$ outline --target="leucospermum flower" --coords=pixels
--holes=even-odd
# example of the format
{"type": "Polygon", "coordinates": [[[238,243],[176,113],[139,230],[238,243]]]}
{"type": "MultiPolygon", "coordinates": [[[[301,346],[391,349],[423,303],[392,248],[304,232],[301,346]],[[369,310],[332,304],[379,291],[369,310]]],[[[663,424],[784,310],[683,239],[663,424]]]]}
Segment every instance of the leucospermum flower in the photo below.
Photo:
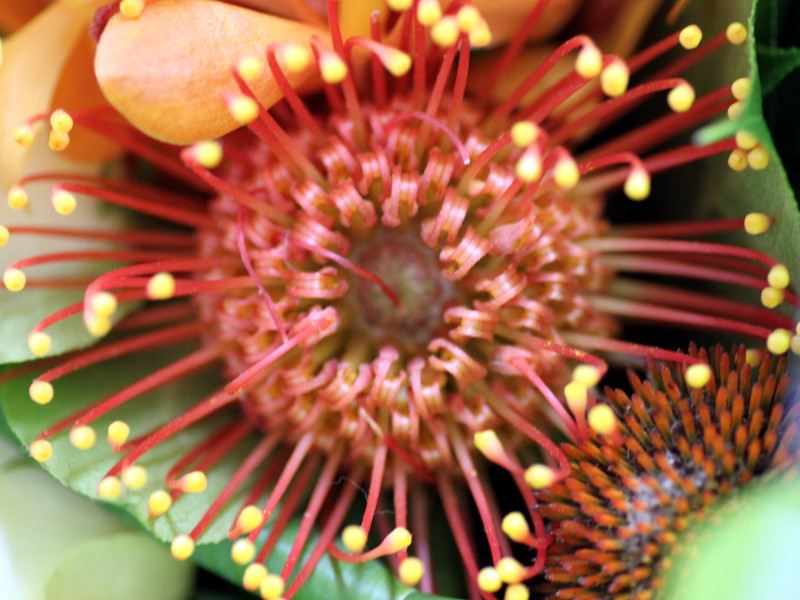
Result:
{"type": "MultiPolygon", "coordinates": [[[[471,594],[489,597],[504,582],[517,599],[526,593],[522,582],[542,572],[550,539],[536,509],[536,491],[569,477],[570,462],[550,437],[585,438],[595,425],[580,397],[607,372],[606,354],[651,357],[691,370],[695,387],[704,387],[710,376],[703,357],[625,341],[620,318],[725,332],[761,341],[779,355],[797,347],[793,321],[767,308],[620,275],[627,272],[678,276],[768,290],[765,305],[793,302],[787,269],[768,256],[745,248],[682,239],[719,231],[767,232],[771,217],[757,213],[726,221],[632,226],[614,231],[603,217],[603,194],[621,185],[633,201],[648,197],[651,173],[721,152],[765,155],[757,141],[726,140],[705,148],[680,147],[653,155],[654,146],[724,110],[742,93],[727,87],[697,99],[681,71],[722,45],[744,41],[744,28],[737,24],[701,46],[699,27],[686,28],[626,61],[603,53],[589,37],[579,35],[564,42],[500,104],[488,99],[504,72],[498,68],[479,95],[468,92],[471,48],[490,41],[489,26],[473,5],[461,3],[442,8],[435,0],[391,3],[388,32],[372,17],[368,36],[343,38],[333,0],[327,2],[330,40],[312,34],[307,43],[270,42],[261,53],[235,57],[230,74],[238,89],[220,95],[231,120],[247,129],[179,149],[149,140],[105,109],[34,116],[50,120],[52,147],[68,146],[73,127],[97,130],[157,167],[157,183],[49,173],[29,175],[12,188],[8,201],[17,208],[26,205],[28,185],[55,180],[51,201],[57,213],[69,216],[83,194],[173,224],[177,228],[107,231],[18,226],[1,229],[2,236],[43,235],[102,240],[114,247],[45,255],[14,262],[3,272],[6,289],[23,295],[25,286],[85,286],[84,299],[40,321],[27,338],[32,354],[46,358],[53,342],[47,328],[67,318],[80,318],[101,344],[10,373],[42,369],[29,385],[29,397],[46,411],[59,404],[59,380],[114,359],[194,341],[194,350],[102,398],[89,398],[79,411],[52,420],[26,439],[36,460],[79,460],[106,428],[109,446],[119,457],[96,483],[97,495],[145,508],[156,529],[184,506],[201,504],[206,512],[172,539],[173,556],[185,560],[227,509],[233,561],[244,566],[243,585],[268,599],[293,596],[326,552],[343,561],[360,562],[391,554],[402,582],[433,591],[429,490],[437,491],[463,561],[471,594]],[[525,542],[537,551],[533,565],[511,562],[497,498],[489,484],[488,460],[508,470],[533,526],[525,542]],[[666,94],[673,113],[586,150],[580,146],[586,135],[614,121],[649,96],[666,94]],[[160,417],[141,395],[200,374],[220,374],[227,381],[208,397],[182,398],[186,409],[160,417]],[[27,280],[33,266],[72,262],[119,263],[88,282],[70,279],[27,280]],[[288,558],[271,574],[263,564],[295,515],[300,521],[288,558]],[[643,66],[679,45],[690,52],[649,80],[638,73],[643,66]],[[194,426],[205,433],[175,460],[159,450],[194,426]],[[289,84],[298,74],[321,81],[322,94],[304,100],[289,84]],[[268,111],[257,92],[267,77],[284,99],[268,111]],[[367,499],[355,522],[348,514],[360,488],[337,483],[343,478],[364,487],[367,499]],[[484,533],[476,537],[463,508],[462,493],[471,499],[484,533]],[[136,430],[135,410],[152,411],[160,426],[136,430]],[[494,565],[497,582],[480,575],[483,549],[494,565]],[[212,498],[206,489],[226,464],[230,470],[212,498]],[[531,99],[527,94],[556,69],[563,70],[531,99]],[[114,325],[115,318],[137,302],[145,308],[114,325]],[[532,444],[543,451],[535,463],[528,458],[532,444]]],[[[259,20],[259,15],[213,2],[152,2],[128,25],[145,27],[192,5],[210,14],[259,20]]],[[[517,36],[534,29],[547,3],[539,2],[517,36]]],[[[503,64],[511,65],[520,48],[512,42],[503,64]]],[[[123,27],[125,17],[114,16],[108,27],[123,27]]]]}

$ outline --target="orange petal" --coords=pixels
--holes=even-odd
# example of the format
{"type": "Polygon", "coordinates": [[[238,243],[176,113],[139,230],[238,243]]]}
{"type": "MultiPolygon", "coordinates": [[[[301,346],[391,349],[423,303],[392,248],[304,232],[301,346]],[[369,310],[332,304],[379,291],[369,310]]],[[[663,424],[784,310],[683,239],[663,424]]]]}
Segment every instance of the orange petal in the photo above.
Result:
{"type": "Polygon", "coordinates": [[[624,57],[629,57],[638,46],[647,27],[665,0],[649,0],[645,2],[638,0],[616,0],[610,3],[598,2],[588,2],[577,20],[575,29],[592,37],[604,53],[614,54],[624,57]]]}
{"type": "Polygon", "coordinates": [[[49,109],[54,91],[65,63],[80,35],[85,35],[90,18],[99,2],[84,2],[62,1],[53,4],[41,13],[36,18],[5,41],[3,47],[3,60],[0,72],[0,182],[3,186],[10,187],[19,177],[28,149],[17,146],[12,136],[25,119],[49,109]]]}
{"type": "MultiPolygon", "coordinates": [[[[476,7],[487,22],[492,35],[492,45],[500,44],[509,40],[524,22],[532,9],[538,4],[540,0],[472,0],[472,4],[476,7]]],[[[550,0],[541,17],[533,33],[529,39],[535,41],[550,39],[564,27],[573,17],[582,4],[584,0],[550,0]]]]}
{"type": "Polygon", "coordinates": [[[0,0],[0,30],[6,33],[14,31],[21,27],[33,18],[49,4],[49,0],[0,0]]]}
{"type": "MultiPolygon", "coordinates": [[[[162,0],[147,6],[140,19],[130,20],[117,15],[111,19],[100,39],[95,60],[95,73],[105,96],[133,125],[154,138],[174,144],[190,144],[200,139],[217,138],[239,126],[229,113],[220,96],[225,92],[236,92],[238,88],[231,72],[232,65],[241,57],[249,55],[263,56],[269,42],[289,42],[307,44],[311,35],[330,38],[326,30],[229,5],[205,0],[162,0]]],[[[281,91],[267,70],[255,85],[254,91],[263,105],[269,107],[282,97],[281,91]]],[[[285,73],[292,85],[298,85],[316,71],[313,65],[299,73],[285,73]]]]}
{"type": "Polygon", "coordinates": [[[233,3],[267,13],[288,18],[296,21],[323,26],[327,23],[325,0],[237,0],[233,3]]]}

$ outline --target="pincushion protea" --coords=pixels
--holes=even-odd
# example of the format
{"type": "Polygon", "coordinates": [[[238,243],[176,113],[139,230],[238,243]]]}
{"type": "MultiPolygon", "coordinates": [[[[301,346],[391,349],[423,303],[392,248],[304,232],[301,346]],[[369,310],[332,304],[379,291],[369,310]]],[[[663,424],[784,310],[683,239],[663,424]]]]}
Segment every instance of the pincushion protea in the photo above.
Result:
{"type": "MultiPolygon", "coordinates": [[[[485,457],[508,470],[526,506],[536,506],[535,491],[569,476],[568,459],[550,437],[585,438],[593,420],[579,400],[608,370],[602,353],[656,357],[686,367],[696,388],[705,386],[711,374],[701,357],[620,340],[620,316],[763,339],[776,354],[797,347],[793,321],[769,309],[641,280],[621,280],[621,271],[676,275],[766,289],[764,304],[774,308],[785,299],[797,306],[786,268],[761,252],[678,238],[739,229],[762,234],[771,223],[767,215],[692,224],[653,224],[613,231],[604,219],[602,194],[622,184],[628,197],[641,201],[649,194],[650,173],[731,149],[731,165],[765,166],[766,155],[755,139],[726,140],[705,148],[683,147],[639,158],[665,139],[731,107],[746,91],[746,80],[695,100],[692,87],[676,75],[727,41],[742,43],[745,29],[737,23],[701,47],[699,27],[688,27],[629,60],[605,55],[582,34],[566,41],[499,105],[488,100],[503,71],[495,72],[480,95],[468,93],[470,47],[489,41],[488,25],[473,5],[390,2],[392,28],[387,34],[373,18],[370,37],[342,38],[333,0],[328,2],[331,43],[312,35],[308,45],[268,43],[264,56],[240,56],[231,68],[238,90],[221,96],[233,121],[248,129],[179,150],[147,139],[105,109],[50,113],[50,146],[64,148],[75,124],[105,135],[175,179],[168,186],[46,172],[22,178],[9,194],[13,207],[27,204],[26,185],[57,180],[51,199],[57,212],[68,216],[82,193],[177,225],[176,230],[80,231],[41,227],[7,227],[1,234],[72,236],[113,241],[115,248],[53,254],[14,262],[3,274],[7,289],[83,284],[74,280],[27,281],[24,270],[39,264],[75,261],[124,263],[85,284],[84,300],[40,321],[27,339],[35,356],[49,354],[48,326],[78,313],[93,336],[110,336],[96,347],[45,363],[28,390],[38,404],[58,404],[57,379],[117,357],[193,340],[198,346],[183,357],[38,432],[29,442],[34,459],[47,461],[67,429],[73,457],[95,445],[97,426],[107,426],[110,448],[122,456],[96,485],[99,497],[145,501],[151,519],[159,519],[186,494],[202,494],[216,467],[238,451],[242,459],[194,527],[172,540],[173,556],[185,560],[226,503],[238,501],[229,534],[234,562],[244,565],[243,585],[269,599],[296,593],[325,552],[350,563],[395,553],[402,581],[432,592],[428,492],[437,490],[463,559],[471,594],[489,597],[491,588],[479,580],[479,547],[499,566],[511,550],[500,530],[500,508],[488,480],[485,457]],[[147,392],[202,372],[221,373],[228,382],[151,431],[135,431],[117,415],[147,392]],[[589,150],[576,150],[587,135],[626,114],[646,97],[666,91],[674,113],[589,150]],[[155,477],[143,467],[164,441],[197,424],[209,427],[206,436],[155,477]],[[281,572],[269,574],[263,565],[290,518],[300,516],[299,530],[281,572]],[[678,45],[693,51],[630,90],[627,83],[643,66],[678,45]],[[304,100],[290,87],[290,76],[311,70],[320,78],[323,95],[304,100]],[[358,488],[336,485],[341,476],[365,486],[368,495],[359,523],[344,526],[358,488]],[[267,73],[285,99],[268,111],[254,91],[267,73]],[[460,487],[467,489],[486,535],[476,540],[459,499],[460,487]],[[572,52],[576,63],[530,100],[527,95],[572,52]],[[154,301],[111,331],[119,303],[154,301]],[[544,463],[521,466],[532,441],[544,450],[544,463]],[[374,529],[383,541],[364,552],[374,529]],[[392,519],[377,509],[390,501],[392,519]],[[342,528],[344,551],[333,541],[342,528]]],[[[525,593],[519,583],[541,572],[550,540],[539,512],[530,507],[536,562],[513,572],[512,595],[525,593]]],[[[222,4],[160,1],[133,15],[140,25],[193,5],[250,15],[222,4]]],[[[518,36],[534,28],[547,3],[539,2],[518,36]]],[[[28,143],[37,116],[18,131],[18,141],[28,143]]],[[[512,43],[502,64],[510,65],[520,48],[512,43]]]]}

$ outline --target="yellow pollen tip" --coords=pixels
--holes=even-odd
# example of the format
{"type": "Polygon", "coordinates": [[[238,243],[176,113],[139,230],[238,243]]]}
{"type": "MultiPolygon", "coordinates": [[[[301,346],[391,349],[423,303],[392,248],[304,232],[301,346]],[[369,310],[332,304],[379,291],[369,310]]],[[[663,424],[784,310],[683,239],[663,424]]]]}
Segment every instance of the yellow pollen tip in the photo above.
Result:
{"type": "Polygon", "coordinates": [[[473,433],[474,446],[485,456],[490,459],[497,456],[504,454],[502,445],[495,431],[490,429],[473,433]]]}
{"type": "Polygon", "coordinates": [[[603,68],[603,63],[602,54],[594,45],[586,45],[580,50],[576,58],[575,67],[576,72],[583,78],[590,79],[600,74],[603,68]]]}
{"type": "Polygon", "coordinates": [[[729,106],[727,110],[727,115],[729,119],[733,120],[737,120],[742,116],[744,109],[744,101],[736,101],[729,106]]]}
{"type": "Polygon", "coordinates": [[[767,279],[770,286],[780,289],[784,289],[788,287],[790,280],[789,272],[786,266],[781,264],[778,264],[771,268],[768,274],[767,279]]]}
{"type": "Polygon", "coordinates": [[[39,381],[33,381],[29,388],[29,396],[34,402],[40,405],[45,405],[52,401],[54,394],[53,386],[49,382],[39,381]]]}
{"type": "Polygon", "coordinates": [[[239,539],[232,545],[231,552],[231,558],[233,562],[239,565],[245,565],[249,563],[254,559],[256,551],[253,543],[246,539],[239,539]]]}
{"type": "Polygon", "coordinates": [[[116,312],[118,305],[116,297],[111,293],[103,291],[94,294],[89,301],[89,306],[92,313],[100,317],[109,318],[116,312]]]}
{"type": "Polygon", "coordinates": [[[97,487],[97,493],[101,498],[114,499],[118,498],[121,492],[121,484],[118,478],[111,476],[107,476],[101,480],[97,487]]]}
{"type": "Polygon", "coordinates": [[[752,85],[752,80],[748,77],[742,77],[734,81],[731,86],[731,92],[734,97],[737,100],[741,101],[746,100],[750,93],[752,85]]]}
{"type": "Polygon", "coordinates": [[[573,381],[564,386],[564,393],[567,405],[572,413],[576,416],[585,414],[587,403],[588,391],[586,386],[578,381],[573,381]]]}
{"type": "Polygon", "coordinates": [[[195,543],[193,539],[187,535],[180,535],[173,539],[171,546],[171,554],[176,560],[183,561],[191,557],[194,552],[195,547],[195,543]]]}
{"type": "Polygon", "coordinates": [[[649,173],[642,168],[636,168],[631,171],[624,183],[623,190],[625,194],[629,199],[637,201],[644,200],[649,196],[651,188],[651,182],[649,173]]]}
{"type": "Polygon", "coordinates": [[[515,559],[511,557],[504,557],[499,560],[496,566],[497,573],[501,581],[508,584],[516,584],[520,583],[525,579],[526,571],[524,567],[515,559]]]}
{"type": "Polygon", "coordinates": [[[531,183],[538,180],[541,175],[541,171],[542,167],[541,160],[537,153],[531,152],[525,152],[517,161],[515,165],[515,173],[517,177],[525,183],[531,183]]]}
{"type": "Polygon", "coordinates": [[[728,165],[733,171],[738,172],[744,171],[748,167],[747,157],[747,153],[740,149],[734,149],[730,154],[728,158],[728,165]]]}
{"type": "Polygon", "coordinates": [[[118,420],[111,423],[108,427],[107,438],[109,443],[112,448],[118,448],[126,442],[130,433],[130,427],[126,422],[118,420]]]}
{"type": "Polygon", "coordinates": [[[472,47],[480,48],[488,46],[492,40],[492,34],[487,22],[485,20],[481,19],[477,26],[472,29],[469,33],[469,42],[472,47]]]}
{"type": "Polygon", "coordinates": [[[756,349],[747,349],[746,352],[746,358],[745,356],[746,363],[752,367],[756,367],[760,365],[763,355],[763,351],[756,349]]]}
{"type": "Polygon", "coordinates": [[[460,28],[455,17],[448,16],[441,19],[433,25],[430,32],[432,41],[441,47],[449,47],[455,45],[458,41],[460,33],[460,28]]]}
{"type": "Polygon", "coordinates": [[[533,123],[529,121],[521,121],[514,123],[510,129],[511,140],[514,145],[521,148],[526,148],[537,140],[539,136],[539,128],[533,123]]]}
{"type": "Polygon", "coordinates": [[[404,585],[411,587],[418,585],[424,575],[425,571],[423,562],[418,557],[407,557],[399,566],[399,578],[404,585]]]}
{"type": "Polygon", "coordinates": [[[741,23],[737,22],[733,22],[726,28],[726,35],[728,42],[734,45],[740,45],[746,41],[748,36],[746,27],[741,23]]]}
{"type": "Polygon", "coordinates": [[[760,298],[763,306],[769,309],[773,309],[780,305],[784,301],[785,293],[783,289],[779,289],[771,286],[769,286],[762,289],[760,298]]]}
{"type": "Polygon", "coordinates": [[[625,93],[627,89],[629,81],[629,70],[626,64],[620,60],[614,60],[603,69],[600,75],[601,88],[606,95],[610,97],[618,97],[625,93]]]}
{"type": "Polygon", "coordinates": [[[349,552],[353,554],[358,554],[362,552],[367,542],[367,533],[363,528],[357,525],[349,525],[343,529],[341,537],[342,543],[349,552]]]}
{"type": "Polygon", "coordinates": [[[26,277],[24,273],[18,269],[9,267],[4,271],[3,278],[3,282],[8,291],[15,292],[21,291],[25,287],[26,277]]]}
{"type": "Polygon", "coordinates": [[[196,162],[207,169],[212,169],[218,166],[222,160],[223,156],[222,146],[219,142],[212,140],[206,140],[195,143],[191,148],[191,155],[196,162]]]}
{"type": "Polygon", "coordinates": [[[397,527],[388,534],[381,545],[385,550],[387,554],[393,554],[410,546],[412,542],[412,536],[408,529],[401,527],[397,527]]]}
{"type": "Polygon", "coordinates": [[[504,600],[529,600],[530,596],[530,593],[527,587],[523,584],[519,583],[520,584],[515,584],[509,585],[506,589],[504,596],[504,600]]]}
{"type": "Polygon", "coordinates": [[[0,248],[8,243],[10,237],[10,233],[7,227],[0,225],[0,248]]]}
{"type": "Polygon", "coordinates": [[[290,72],[297,73],[303,71],[310,65],[313,60],[313,55],[308,47],[300,44],[289,43],[281,45],[278,51],[279,60],[284,69],[290,72]]]}
{"type": "Polygon", "coordinates": [[[8,192],[7,198],[9,207],[15,210],[19,210],[27,206],[29,198],[22,186],[12,185],[8,192]]]}
{"type": "Polygon", "coordinates": [[[39,331],[35,331],[30,333],[27,339],[29,349],[30,349],[33,354],[39,357],[45,356],[51,349],[52,345],[52,341],[50,337],[47,333],[39,331]]]}
{"type": "Polygon", "coordinates": [[[503,532],[512,540],[521,543],[525,541],[530,534],[529,526],[524,516],[519,512],[515,511],[508,514],[504,517],[501,524],[503,532]]]}
{"type": "Polygon", "coordinates": [[[122,0],[119,6],[120,13],[127,19],[136,19],[140,17],[145,7],[145,3],[144,0],[122,0]]]}
{"type": "Polygon", "coordinates": [[[787,352],[791,346],[791,335],[789,331],[782,328],[778,328],[768,335],[766,342],[767,348],[772,354],[780,355],[787,352]]]}
{"type": "Polygon", "coordinates": [[[609,435],[615,432],[617,428],[617,418],[613,411],[608,405],[602,404],[598,404],[591,409],[587,416],[587,421],[590,428],[597,433],[601,435],[609,435]]]}
{"type": "Polygon", "coordinates": [[[442,18],[442,10],[438,0],[420,0],[417,6],[417,19],[420,24],[424,26],[429,27],[435,24],[442,18]]]}
{"type": "Polygon", "coordinates": [[[147,506],[149,515],[152,519],[162,515],[168,511],[172,504],[172,499],[169,493],[163,490],[156,490],[148,498],[147,506]]]}
{"type": "Polygon", "coordinates": [[[387,4],[391,10],[398,12],[404,11],[409,9],[413,5],[413,0],[388,0],[387,4]]]}
{"type": "Polygon", "coordinates": [[[245,125],[253,121],[258,117],[259,111],[258,103],[250,97],[241,94],[227,99],[227,107],[232,117],[241,125],[245,125]]]}
{"type": "Polygon", "coordinates": [[[554,173],[554,181],[561,189],[570,189],[577,185],[580,178],[580,173],[576,162],[571,157],[559,159],[555,166],[554,173]]]}
{"type": "Polygon", "coordinates": [[[134,465],[124,469],[121,474],[122,483],[128,488],[132,490],[137,490],[141,489],[146,485],[148,477],[147,476],[147,472],[145,468],[139,465],[134,465]]]}
{"type": "Polygon", "coordinates": [[[738,147],[743,150],[750,150],[756,147],[758,143],[756,136],[747,131],[743,130],[738,130],[735,135],[735,140],[738,147]]]}
{"type": "Polygon", "coordinates": [[[264,65],[261,59],[252,55],[242,57],[238,60],[235,66],[236,72],[246,81],[252,81],[260,76],[264,69],[264,65]]]}
{"type": "Polygon", "coordinates": [[[791,337],[790,344],[790,348],[793,354],[800,355],[800,335],[795,335],[791,337]]]}
{"type": "Polygon", "coordinates": [[[331,52],[326,52],[319,58],[319,67],[321,75],[324,81],[329,84],[337,84],[344,80],[348,72],[348,67],[342,58],[335,53],[331,52]]]}
{"type": "Polygon", "coordinates": [[[691,50],[696,48],[700,43],[703,37],[702,30],[696,25],[690,25],[681,30],[679,37],[679,43],[684,49],[691,50]]]}
{"type": "Polygon", "coordinates": [[[179,479],[178,486],[180,490],[186,493],[201,493],[206,489],[207,485],[206,475],[201,471],[193,471],[188,473],[179,479]]]}
{"type": "Polygon", "coordinates": [[[149,300],[165,300],[170,298],[175,294],[176,283],[174,278],[170,273],[162,272],[152,276],[148,282],[146,288],[146,294],[149,300]]]}
{"type": "Polygon", "coordinates": [[[744,227],[746,232],[751,235],[758,235],[764,233],[771,227],[772,220],[769,216],[763,213],[749,213],[744,220],[744,227]]]}
{"type": "Polygon", "coordinates": [[[74,125],[74,122],[71,116],[63,109],[58,109],[52,112],[49,120],[53,130],[63,133],[69,133],[72,129],[74,125]]]}
{"type": "Polygon", "coordinates": [[[477,578],[477,586],[483,591],[491,593],[497,592],[502,587],[503,583],[497,571],[494,567],[485,567],[479,571],[477,578]]]}
{"type": "Polygon", "coordinates": [[[112,324],[109,318],[94,314],[89,315],[84,315],[84,323],[88,332],[94,337],[103,337],[111,330],[112,324]]]}
{"type": "Polygon", "coordinates": [[[695,364],[688,366],[685,372],[685,380],[688,386],[695,389],[699,389],[705,387],[710,380],[712,375],[712,372],[709,366],[705,364],[695,364]]]}
{"type": "Polygon", "coordinates": [[[262,582],[267,576],[268,572],[265,566],[259,563],[252,563],[245,570],[243,576],[242,584],[244,588],[249,591],[253,591],[258,590],[262,582]]]}
{"type": "Polygon", "coordinates": [[[237,518],[236,523],[236,528],[243,533],[249,533],[259,527],[263,522],[263,515],[261,510],[255,505],[248,505],[242,509],[237,518]]]}
{"type": "Polygon", "coordinates": [[[675,87],[668,93],[667,100],[668,104],[673,111],[678,113],[685,112],[690,109],[694,102],[695,98],[695,92],[693,87],[689,84],[685,82],[675,87]]]}
{"type": "Polygon", "coordinates": [[[462,32],[469,34],[481,23],[482,19],[478,10],[473,6],[464,6],[456,13],[456,20],[459,27],[462,32]]]}
{"type": "Polygon", "coordinates": [[[46,440],[37,440],[30,445],[30,454],[33,459],[41,463],[45,462],[51,458],[53,453],[52,445],[46,440]]]}
{"type": "Polygon", "coordinates": [[[94,429],[89,426],[81,426],[73,428],[70,432],[69,439],[71,444],[76,448],[82,450],[88,450],[93,446],[96,440],[96,435],[94,429]]]}
{"type": "Polygon", "coordinates": [[[769,153],[764,147],[758,146],[749,152],[747,156],[748,165],[754,170],[763,170],[769,165],[769,153]]]}
{"type": "Polygon", "coordinates": [[[260,595],[263,600],[278,600],[285,589],[285,583],[282,577],[276,574],[271,574],[267,573],[261,582],[259,588],[260,595]]]}
{"type": "Polygon", "coordinates": [[[64,150],[68,147],[70,141],[69,134],[65,132],[59,131],[53,129],[50,132],[48,139],[48,145],[50,149],[56,152],[60,152],[64,150]]]}
{"type": "Polygon", "coordinates": [[[77,205],[76,197],[72,193],[62,190],[56,190],[51,197],[51,202],[56,212],[61,215],[66,216],[74,212],[77,205]]]}
{"type": "Polygon", "coordinates": [[[534,464],[526,469],[524,475],[524,479],[529,486],[534,489],[540,489],[545,488],[552,484],[555,480],[555,473],[552,468],[542,464],[534,464]]]}
{"type": "Polygon", "coordinates": [[[16,144],[23,147],[27,147],[31,145],[34,137],[31,129],[28,125],[23,125],[18,128],[14,133],[14,140],[16,144]]]}
{"type": "Polygon", "coordinates": [[[587,387],[593,387],[601,380],[601,371],[596,367],[589,364],[580,364],[573,369],[572,376],[572,380],[581,383],[587,387]]]}
{"type": "Polygon", "coordinates": [[[412,60],[410,56],[404,52],[394,48],[387,48],[379,54],[379,58],[386,69],[395,77],[400,77],[406,74],[411,69],[412,60]]]}

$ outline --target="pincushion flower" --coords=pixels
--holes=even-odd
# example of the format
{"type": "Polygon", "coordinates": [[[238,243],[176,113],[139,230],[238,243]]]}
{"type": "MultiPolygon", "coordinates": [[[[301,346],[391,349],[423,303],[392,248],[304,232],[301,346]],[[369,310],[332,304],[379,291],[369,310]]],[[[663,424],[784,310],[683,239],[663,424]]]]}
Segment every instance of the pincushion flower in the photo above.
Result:
{"type": "MultiPolygon", "coordinates": [[[[471,46],[487,43],[487,24],[472,4],[441,7],[437,2],[393,3],[387,28],[374,15],[368,37],[343,37],[333,2],[328,2],[329,32],[295,41],[256,41],[240,55],[219,56],[232,89],[208,73],[225,119],[192,112],[181,122],[152,109],[169,90],[120,85],[103,60],[119,64],[144,40],[166,37],[190,18],[208,19],[196,47],[199,52],[228,27],[246,40],[267,17],[222,3],[160,0],[132,19],[114,15],[99,38],[97,74],[112,103],[138,127],[164,140],[186,141],[207,125],[216,136],[239,124],[248,128],[180,149],[148,139],[105,108],[48,114],[56,147],[82,127],[110,137],[158,169],[149,182],[39,172],[17,181],[9,200],[23,206],[33,184],[56,181],[51,200],[58,214],[70,215],[85,194],[176,226],[115,231],[9,226],[3,236],[43,235],[112,241],[113,247],[58,253],[16,261],[3,272],[8,293],[25,294],[29,287],[79,287],[84,299],[39,321],[26,338],[32,354],[47,357],[55,340],[48,329],[72,316],[103,341],[94,347],[19,368],[6,377],[40,371],[11,389],[7,412],[38,410],[36,423],[19,432],[36,459],[53,466],[98,461],[103,476],[74,484],[126,505],[172,541],[173,556],[186,560],[198,542],[227,530],[244,585],[269,599],[294,595],[326,552],[349,563],[395,553],[401,581],[434,590],[430,490],[436,490],[461,555],[471,596],[489,597],[495,590],[478,576],[483,548],[516,598],[525,593],[522,582],[542,571],[550,540],[536,506],[536,490],[567,478],[570,466],[551,438],[559,432],[578,442],[599,427],[585,397],[606,371],[608,354],[675,361],[693,387],[705,387],[712,373],[700,357],[627,341],[619,320],[627,318],[744,336],[780,354],[798,346],[794,321],[776,311],[683,288],[621,277],[627,272],[699,278],[763,290],[764,305],[794,304],[787,268],[765,254],[741,247],[680,239],[735,229],[769,235],[770,216],[759,214],[693,224],[651,224],[612,230],[603,216],[604,194],[622,185],[630,199],[648,196],[651,173],[717,153],[731,152],[731,165],[765,166],[766,150],[749,137],[655,153],[654,146],[728,108],[748,93],[746,79],[699,98],[680,74],[692,62],[746,35],[739,23],[700,46],[700,28],[688,27],[629,60],[605,54],[584,34],[565,41],[505,99],[493,102],[490,79],[485,95],[468,92],[471,46]],[[508,471],[532,522],[533,564],[514,568],[485,458],[508,471]],[[106,363],[179,345],[179,357],[161,354],[165,364],[119,375],[120,385],[98,398],[86,393],[76,411],[62,391],[65,378],[104,372],[106,363]],[[648,97],[666,94],[674,112],[622,136],[583,149],[583,139],[648,97]],[[120,264],[90,278],[27,279],[34,266],[75,262],[120,264]],[[678,45],[692,52],[650,80],[638,73],[643,65],[678,45]],[[263,565],[295,515],[300,519],[287,556],[268,569],[263,565]],[[463,488],[477,511],[482,535],[476,535],[458,497],[463,488]],[[181,386],[218,377],[225,381],[205,397],[181,386]],[[316,77],[323,92],[304,100],[291,86],[316,77]],[[526,95],[558,64],[569,66],[531,100],[526,95]],[[169,385],[178,391],[172,401],[154,405],[146,395],[169,385]],[[273,86],[284,99],[269,111],[259,92],[273,86]],[[118,460],[94,442],[101,426],[118,460]],[[18,407],[21,384],[37,406],[18,407]],[[182,509],[193,506],[197,518],[182,524],[182,509]],[[358,487],[364,487],[367,504],[354,508],[358,487]],[[142,311],[113,323],[147,300],[142,311]]],[[[518,36],[535,27],[546,4],[539,3],[518,36]]],[[[176,96],[189,106],[200,98],[184,90],[176,96]]],[[[509,67],[520,49],[509,45],[509,67]]]]}

